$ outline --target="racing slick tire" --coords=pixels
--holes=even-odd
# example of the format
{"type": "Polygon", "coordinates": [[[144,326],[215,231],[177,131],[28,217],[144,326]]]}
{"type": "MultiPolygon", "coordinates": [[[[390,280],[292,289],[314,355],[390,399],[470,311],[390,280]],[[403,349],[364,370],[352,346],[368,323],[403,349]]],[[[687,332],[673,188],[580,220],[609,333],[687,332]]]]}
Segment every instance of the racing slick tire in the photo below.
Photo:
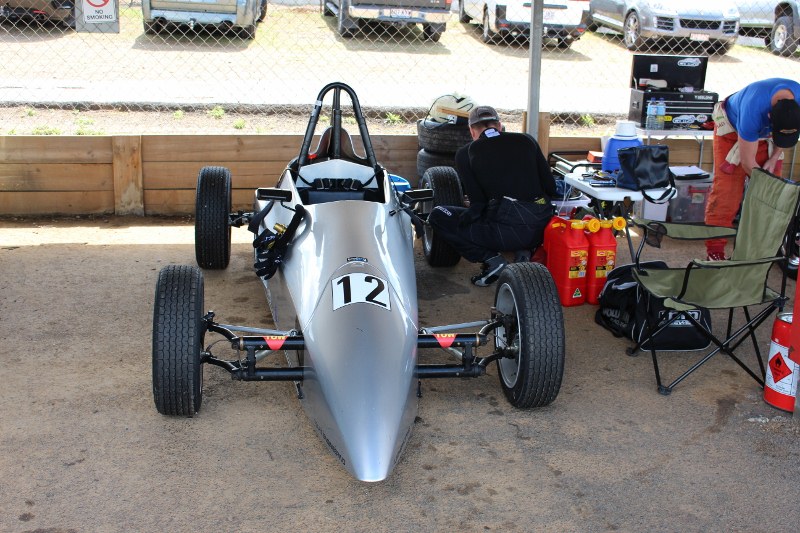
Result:
{"type": "Polygon", "coordinates": [[[156,287],[153,320],[152,355],[152,376],[154,401],[158,412],[165,415],[192,417],[200,408],[202,401],[203,372],[201,358],[205,328],[203,321],[204,285],[202,272],[196,267],[181,265],[168,265],[160,271],[156,287]]]}
{"type": "Polygon", "coordinates": [[[545,265],[529,262],[509,264],[500,274],[495,295],[495,308],[509,319],[495,331],[495,347],[497,351],[509,350],[515,356],[498,359],[497,366],[500,383],[508,401],[517,408],[528,408],[545,406],[554,401],[559,392],[563,374],[565,355],[565,339],[562,309],[555,284],[545,265]]]}
{"type": "Polygon", "coordinates": [[[418,153],[417,158],[417,169],[418,175],[421,179],[429,168],[442,166],[449,167],[455,167],[455,159],[453,154],[445,154],[433,153],[421,148],[418,153]]]}
{"type": "Polygon", "coordinates": [[[231,173],[226,167],[207,166],[201,169],[198,178],[196,194],[195,247],[196,261],[201,268],[208,269],[225,269],[229,263],[231,248],[231,227],[229,223],[229,214],[231,210],[231,173]]]}
{"type": "MultiPolygon", "coordinates": [[[[433,191],[433,202],[427,202],[422,206],[423,212],[430,213],[432,209],[438,206],[463,206],[463,195],[458,175],[452,167],[440,166],[429,168],[423,175],[419,186],[424,189],[428,188],[433,191]]],[[[433,267],[450,267],[455,265],[460,261],[461,255],[446,242],[437,236],[433,228],[426,224],[423,234],[422,241],[423,254],[429,265],[433,267]]]]}
{"type": "Polygon", "coordinates": [[[437,122],[429,119],[422,119],[417,121],[417,129],[418,143],[420,147],[430,154],[434,153],[439,154],[455,154],[458,149],[472,141],[469,126],[465,123],[458,123],[454,124],[437,122]]]}

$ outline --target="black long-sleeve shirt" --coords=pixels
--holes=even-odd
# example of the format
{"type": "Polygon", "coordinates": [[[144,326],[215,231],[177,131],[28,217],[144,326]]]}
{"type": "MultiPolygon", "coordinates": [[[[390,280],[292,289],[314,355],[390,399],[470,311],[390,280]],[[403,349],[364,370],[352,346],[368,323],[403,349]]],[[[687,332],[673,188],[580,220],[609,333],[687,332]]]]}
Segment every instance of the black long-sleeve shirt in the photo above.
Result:
{"type": "Polygon", "coordinates": [[[470,211],[482,210],[492,199],[499,199],[505,196],[521,201],[533,201],[539,198],[544,198],[548,201],[556,195],[555,183],[551,170],[537,142],[528,134],[499,132],[493,129],[486,129],[479,138],[458,150],[455,158],[456,168],[464,189],[470,200],[470,211]]]}

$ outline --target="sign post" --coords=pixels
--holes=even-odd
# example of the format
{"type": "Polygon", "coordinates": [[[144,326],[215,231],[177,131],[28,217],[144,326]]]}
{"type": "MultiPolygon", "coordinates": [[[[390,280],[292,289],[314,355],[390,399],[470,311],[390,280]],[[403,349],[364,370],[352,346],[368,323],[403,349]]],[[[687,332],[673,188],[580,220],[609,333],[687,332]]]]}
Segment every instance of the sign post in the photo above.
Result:
{"type": "Polygon", "coordinates": [[[117,0],[75,0],[75,19],[77,32],[96,33],[120,33],[119,16],[119,8],[117,0]]]}

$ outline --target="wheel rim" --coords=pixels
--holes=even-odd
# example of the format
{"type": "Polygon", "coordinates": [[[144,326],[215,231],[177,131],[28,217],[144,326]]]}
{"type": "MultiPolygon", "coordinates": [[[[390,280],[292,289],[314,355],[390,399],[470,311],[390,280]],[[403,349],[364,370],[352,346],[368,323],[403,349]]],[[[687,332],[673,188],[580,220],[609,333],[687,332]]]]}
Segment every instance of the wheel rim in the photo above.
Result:
{"type": "Polygon", "coordinates": [[[512,348],[517,350],[517,356],[513,358],[504,358],[498,359],[498,367],[501,380],[507,388],[513,388],[517,383],[521,365],[521,359],[519,355],[521,350],[519,334],[520,328],[516,301],[513,292],[508,284],[504,283],[498,290],[496,301],[496,306],[497,310],[506,315],[511,315],[514,317],[513,326],[513,331],[507,331],[504,326],[500,326],[495,333],[495,345],[496,349],[512,348]],[[511,336],[511,342],[508,341],[511,336]]]}
{"type": "Polygon", "coordinates": [[[772,41],[775,49],[780,50],[784,48],[786,44],[788,36],[785,26],[780,25],[775,27],[775,29],[772,41]]]}
{"type": "Polygon", "coordinates": [[[634,15],[630,15],[626,21],[624,34],[625,42],[628,47],[632,47],[635,46],[639,39],[640,30],[638,18],[634,15]]]}

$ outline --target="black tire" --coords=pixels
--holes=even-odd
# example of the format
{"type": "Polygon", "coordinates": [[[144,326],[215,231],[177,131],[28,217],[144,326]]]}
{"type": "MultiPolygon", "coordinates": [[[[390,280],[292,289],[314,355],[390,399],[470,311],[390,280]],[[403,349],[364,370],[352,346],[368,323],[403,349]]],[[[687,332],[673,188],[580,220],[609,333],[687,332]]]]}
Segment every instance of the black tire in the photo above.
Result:
{"type": "Polygon", "coordinates": [[[423,39],[433,42],[438,42],[440,39],[443,32],[443,25],[437,24],[423,24],[422,28],[423,30],[423,39]]]}
{"type": "Polygon", "coordinates": [[[786,257],[786,262],[782,261],[778,262],[781,268],[790,279],[796,280],[800,263],[800,222],[796,218],[789,226],[788,230],[778,254],[786,257]]]}
{"type": "Polygon", "coordinates": [[[500,274],[495,295],[495,307],[511,320],[495,331],[495,348],[500,350],[510,347],[516,355],[512,358],[503,358],[496,361],[500,383],[508,401],[517,408],[528,408],[545,406],[554,401],[559,392],[563,375],[565,356],[565,340],[563,314],[555,283],[544,265],[529,262],[509,264],[500,274]]]}
{"type": "Polygon", "coordinates": [[[335,15],[334,11],[328,6],[327,0],[321,0],[322,6],[322,13],[323,17],[331,17],[335,15]]]}
{"type": "Polygon", "coordinates": [[[417,171],[420,178],[425,174],[428,169],[439,166],[454,167],[455,163],[454,155],[433,153],[432,153],[422,149],[418,152],[417,161],[417,171]]]}
{"type": "Polygon", "coordinates": [[[355,32],[351,25],[353,20],[346,14],[348,7],[348,0],[340,0],[337,21],[337,33],[343,38],[351,38],[354,36],[355,32]]]}
{"type": "Polygon", "coordinates": [[[459,123],[453,124],[436,122],[429,119],[417,120],[417,128],[418,142],[420,147],[430,153],[445,154],[451,155],[456,153],[458,149],[472,141],[469,126],[465,123],[459,123]]]}
{"type": "Polygon", "coordinates": [[[240,28],[238,32],[239,36],[247,40],[251,40],[255,39],[256,33],[256,25],[250,25],[246,26],[240,28]]]}
{"type": "Polygon", "coordinates": [[[464,4],[465,0],[460,0],[459,3],[459,21],[462,23],[469,23],[472,19],[472,17],[467,14],[466,13],[464,9],[464,4]]]}
{"type": "Polygon", "coordinates": [[[792,56],[797,49],[797,42],[794,37],[794,23],[791,16],[781,16],[776,21],[771,32],[769,44],[770,49],[773,54],[783,56],[792,56]]]}
{"type": "MultiPolygon", "coordinates": [[[[428,188],[433,190],[433,201],[424,203],[421,207],[424,213],[430,213],[433,208],[439,206],[463,206],[463,194],[457,172],[451,167],[447,166],[431,167],[425,172],[420,181],[420,188],[428,188]]],[[[446,242],[437,236],[429,225],[425,225],[422,241],[423,254],[429,265],[433,267],[450,267],[455,265],[460,261],[461,255],[446,242]]]]}
{"type": "Polygon", "coordinates": [[[229,223],[229,214],[231,210],[231,177],[230,172],[227,168],[210,166],[201,169],[198,178],[196,194],[195,247],[196,259],[199,266],[206,269],[225,269],[229,263],[231,247],[231,227],[229,223]]]}
{"type": "Polygon", "coordinates": [[[495,44],[497,35],[491,30],[490,23],[489,15],[487,10],[484,10],[482,22],[482,39],[484,43],[491,44],[495,44]]]}
{"type": "Polygon", "coordinates": [[[203,321],[204,287],[202,272],[196,266],[170,265],[160,271],[155,293],[152,346],[152,374],[154,403],[159,413],[166,415],[192,417],[200,408],[202,401],[203,372],[201,358],[205,328],[203,321]]]}
{"type": "Polygon", "coordinates": [[[260,12],[258,18],[257,17],[257,22],[262,22],[265,20],[267,13],[268,8],[267,1],[268,0],[261,0],[260,8],[260,12]]]}
{"type": "Polygon", "coordinates": [[[623,40],[626,47],[627,48],[634,51],[642,49],[644,45],[644,40],[641,35],[641,22],[636,12],[632,11],[625,18],[623,30],[623,40]]]}

